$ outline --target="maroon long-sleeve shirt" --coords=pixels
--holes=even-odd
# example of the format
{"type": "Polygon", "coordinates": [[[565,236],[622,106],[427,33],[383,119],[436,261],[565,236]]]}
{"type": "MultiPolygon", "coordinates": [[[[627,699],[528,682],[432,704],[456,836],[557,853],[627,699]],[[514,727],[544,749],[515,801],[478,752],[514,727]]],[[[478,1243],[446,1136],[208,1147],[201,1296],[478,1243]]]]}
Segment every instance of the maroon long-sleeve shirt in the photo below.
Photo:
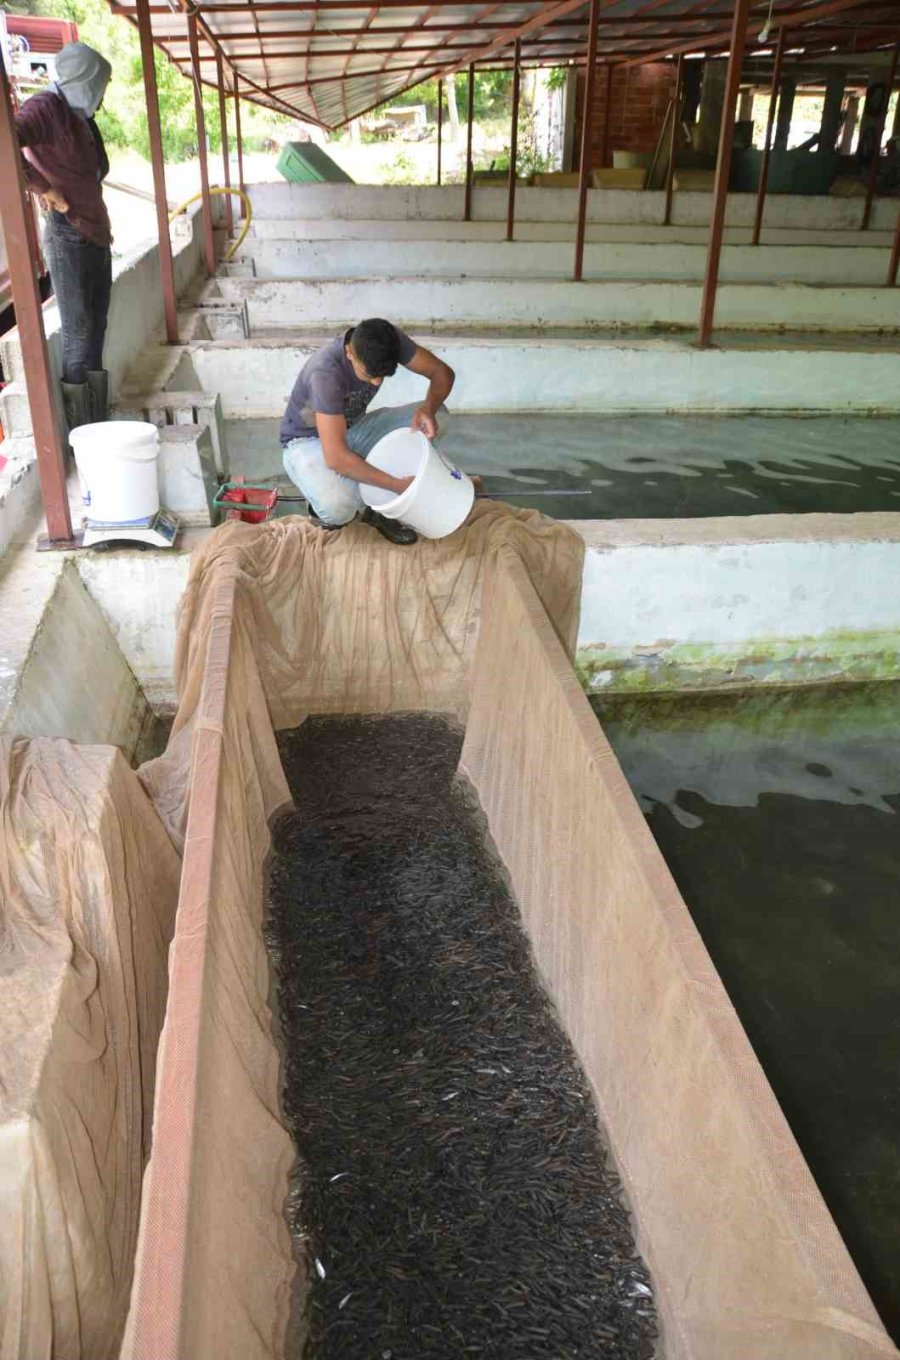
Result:
{"type": "Polygon", "coordinates": [[[22,148],[25,178],[29,187],[41,194],[53,189],[70,205],[66,217],[73,227],[89,240],[101,246],[108,246],[111,241],[110,221],[102,195],[101,178],[108,170],[108,163],[100,134],[81,116],[73,111],[62,96],[47,90],[30,97],[15,114],[15,122],[19,143],[22,148]]]}

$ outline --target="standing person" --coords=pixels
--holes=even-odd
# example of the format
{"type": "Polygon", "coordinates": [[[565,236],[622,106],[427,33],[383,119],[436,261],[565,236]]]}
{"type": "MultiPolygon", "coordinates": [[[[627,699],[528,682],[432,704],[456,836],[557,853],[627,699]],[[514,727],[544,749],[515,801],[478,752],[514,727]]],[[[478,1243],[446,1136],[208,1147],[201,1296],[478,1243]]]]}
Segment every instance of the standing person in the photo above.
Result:
{"type": "Polygon", "coordinates": [[[371,466],[364,460],[379,439],[394,429],[406,427],[422,431],[430,440],[438,436],[437,415],[454,384],[455,374],[451,368],[388,321],[368,318],[316,351],[305,364],[296,381],[280,429],[285,472],[309,501],[311,520],[324,529],[337,529],[359,515],[392,542],[405,545],[417,542],[415,530],[365,507],[359,488],[360,483],[380,487],[399,495],[414,479],[394,477],[371,466]],[[424,402],[407,406],[382,408],[370,414],[364,414],[385,378],[393,375],[399,365],[430,380],[424,402]]]}
{"type": "Polygon", "coordinates": [[[101,365],[111,290],[111,228],[100,185],[110,168],[102,138],[94,119],[104,96],[112,72],[108,61],[88,45],[76,41],[63,47],[56,57],[56,83],[25,101],[14,117],[27,186],[40,197],[45,213],[44,247],[61,321],[63,403],[69,429],[92,421],[105,420],[108,414],[108,375],[101,365]]]}

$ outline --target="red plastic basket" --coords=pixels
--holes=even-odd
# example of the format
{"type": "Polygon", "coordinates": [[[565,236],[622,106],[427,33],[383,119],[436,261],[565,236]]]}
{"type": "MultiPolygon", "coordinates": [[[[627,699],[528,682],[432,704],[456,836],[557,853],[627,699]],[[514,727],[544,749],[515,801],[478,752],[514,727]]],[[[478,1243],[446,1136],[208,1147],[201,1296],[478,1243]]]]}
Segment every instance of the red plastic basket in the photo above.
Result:
{"type": "Polygon", "coordinates": [[[229,509],[229,518],[238,518],[244,522],[256,524],[266,521],[275,507],[278,499],[278,488],[231,485],[227,484],[219,490],[214,502],[216,506],[229,509]]]}

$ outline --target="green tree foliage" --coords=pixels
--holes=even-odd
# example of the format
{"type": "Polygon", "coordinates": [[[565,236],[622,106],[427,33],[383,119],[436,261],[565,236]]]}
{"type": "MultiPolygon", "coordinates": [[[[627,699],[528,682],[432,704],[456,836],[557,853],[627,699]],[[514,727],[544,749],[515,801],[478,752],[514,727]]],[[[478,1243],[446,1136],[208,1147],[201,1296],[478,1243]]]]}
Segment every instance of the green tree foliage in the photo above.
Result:
{"type": "MultiPolygon", "coordinates": [[[[476,120],[506,116],[511,98],[512,72],[505,70],[476,72],[474,86],[474,110],[476,120]]],[[[424,104],[430,121],[436,118],[438,91],[438,81],[434,79],[424,82],[388,101],[376,111],[376,115],[391,107],[424,104]]],[[[464,72],[456,75],[457,101],[461,118],[467,115],[467,77],[464,72]]]]}

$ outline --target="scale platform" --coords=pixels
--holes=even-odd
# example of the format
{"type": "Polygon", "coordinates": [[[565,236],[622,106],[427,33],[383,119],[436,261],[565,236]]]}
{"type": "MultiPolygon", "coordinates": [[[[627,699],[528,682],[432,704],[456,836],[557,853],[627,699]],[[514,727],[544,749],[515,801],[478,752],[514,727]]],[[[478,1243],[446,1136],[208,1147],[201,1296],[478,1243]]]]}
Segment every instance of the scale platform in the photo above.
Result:
{"type": "Polygon", "coordinates": [[[134,521],[113,523],[88,520],[84,522],[83,547],[120,543],[124,545],[130,543],[150,547],[173,548],[180,525],[179,519],[171,512],[161,509],[152,516],[134,521]]]}

